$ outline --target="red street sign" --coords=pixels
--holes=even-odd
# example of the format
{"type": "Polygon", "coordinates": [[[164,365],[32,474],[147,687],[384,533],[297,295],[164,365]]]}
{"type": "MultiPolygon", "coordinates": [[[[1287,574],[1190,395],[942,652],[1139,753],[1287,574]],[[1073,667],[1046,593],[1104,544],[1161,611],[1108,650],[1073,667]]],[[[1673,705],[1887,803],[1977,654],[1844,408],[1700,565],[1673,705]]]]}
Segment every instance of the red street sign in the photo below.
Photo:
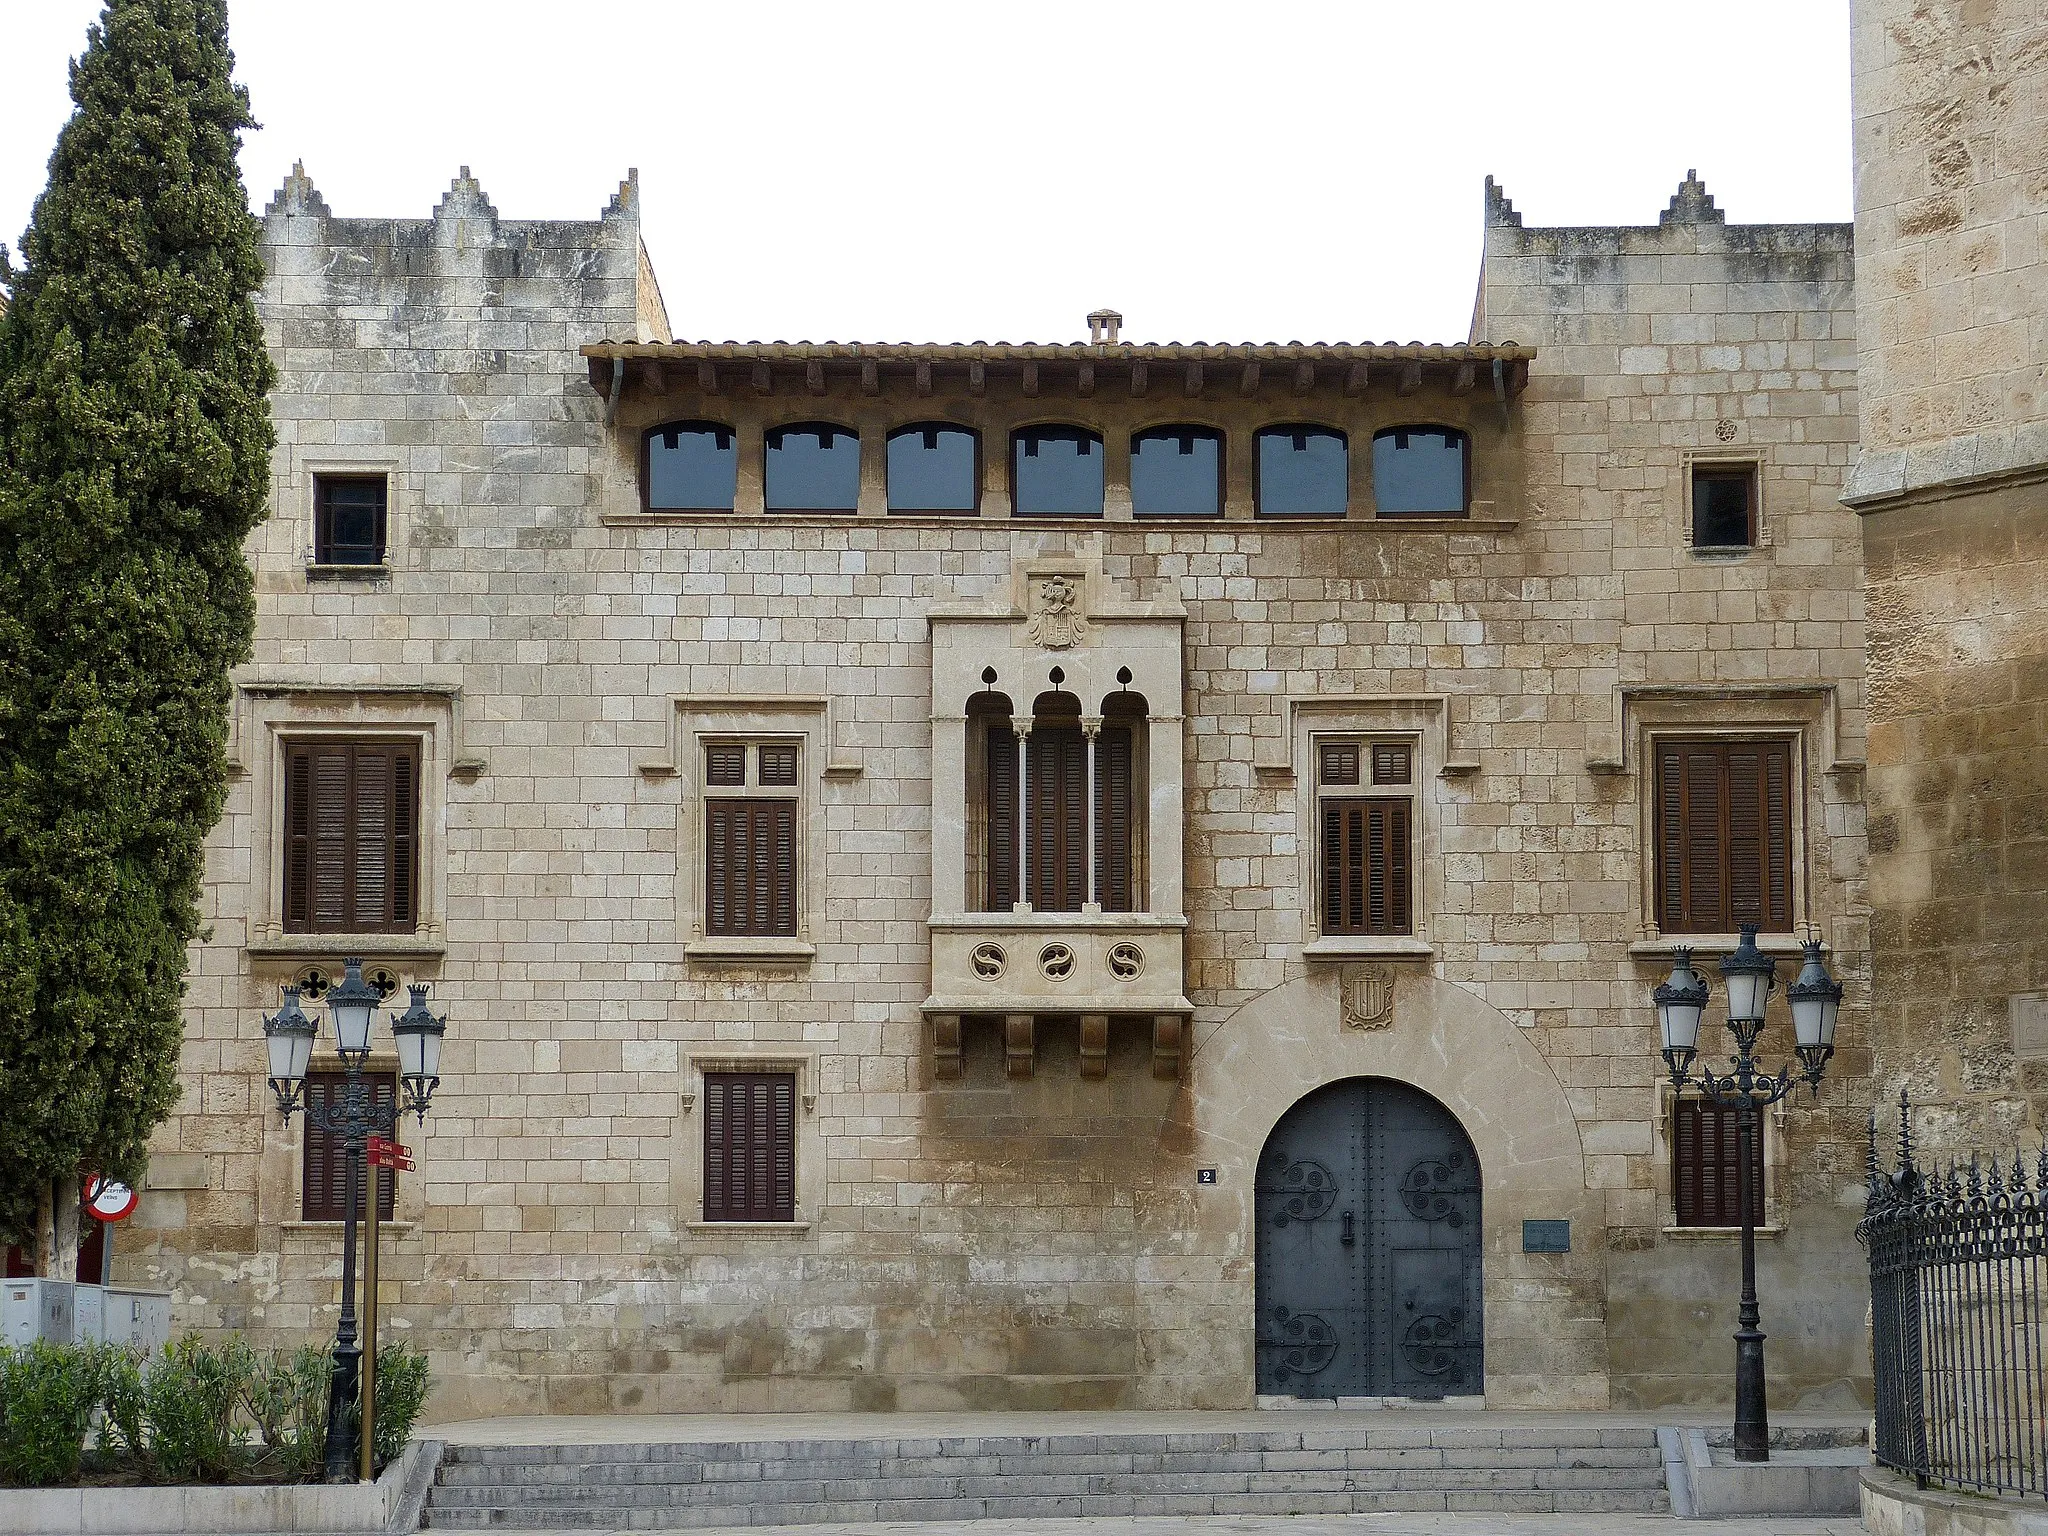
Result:
{"type": "Polygon", "coordinates": [[[372,1166],[409,1171],[415,1167],[410,1153],[405,1146],[383,1137],[370,1137],[368,1144],[368,1159],[372,1166]]]}
{"type": "Polygon", "coordinates": [[[85,1179],[83,1190],[84,1202],[89,1213],[100,1222],[112,1222],[122,1220],[134,1211],[140,1197],[126,1185],[92,1174],[85,1179]]]}

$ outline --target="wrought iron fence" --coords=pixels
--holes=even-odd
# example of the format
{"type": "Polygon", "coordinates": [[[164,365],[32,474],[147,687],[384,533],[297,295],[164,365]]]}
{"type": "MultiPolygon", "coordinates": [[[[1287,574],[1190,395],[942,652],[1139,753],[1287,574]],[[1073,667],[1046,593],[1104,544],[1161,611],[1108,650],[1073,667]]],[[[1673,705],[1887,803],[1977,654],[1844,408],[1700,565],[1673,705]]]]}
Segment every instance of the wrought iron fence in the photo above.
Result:
{"type": "Polygon", "coordinates": [[[1868,1252],[1871,1279],[1877,1461],[1930,1484],[1997,1493],[2048,1495],[2048,1210],[2048,1143],[2030,1158],[2015,1149],[2010,1158],[1924,1169],[1914,1160],[1908,1095],[1901,1093],[1897,1167],[1887,1174],[1879,1166],[1876,1115],[1870,1119],[1866,1213],[1856,1229],[1868,1252]]]}

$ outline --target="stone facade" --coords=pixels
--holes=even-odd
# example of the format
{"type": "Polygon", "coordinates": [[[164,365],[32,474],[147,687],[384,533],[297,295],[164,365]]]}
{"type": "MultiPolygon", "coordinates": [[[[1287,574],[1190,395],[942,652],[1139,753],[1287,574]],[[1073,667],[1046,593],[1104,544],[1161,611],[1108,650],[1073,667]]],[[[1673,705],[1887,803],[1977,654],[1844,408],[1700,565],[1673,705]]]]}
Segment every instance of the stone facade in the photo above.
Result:
{"type": "MultiPolygon", "coordinates": [[[[1727,225],[1691,177],[1656,226],[1534,230],[1494,191],[1473,338],[1460,348],[884,348],[675,346],[639,241],[633,183],[592,224],[501,222],[465,174],[430,222],[338,220],[296,174],[267,211],[266,323],[280,367],[275,515],[250,541],[261,603],[256,657],[239,678],[231,806],[212,843],[207,939],[195,949],[182,1100],[117,1268],[176,1288],[180,1320],[290,1343],[327,1328],[339,1273],[336,1229],[298,1221],[298,1136],[268,1108],[259,1017],[282,983],[351,952],[433,985],[451,1020],[442,1083],[385,1247],[387,1318],[434,1351],[441,1411],[1247,1405],[1254,1395],[1254,1164],[1278,1117],[1314,1087],[1355,1075],[1412,1082],[1458,1116],[1484,1168],[1485,1394],[1496,1404],[1624,1407],[1722,1397],[1735,1245],[1671,1230],[1670,1155],[1648,992],[1670,966],[1649,891],[1647,744],[1674,729],[1778,733],[1796,742],[1794,917],[1824,934],[1851,993],[1830,1081],[1773,1118],[1765,1267],[1778,1402],[1849,1400],[1867,1377],[1852,1228],[1868,1071],[1858,522],[1838,504],[1856,420],[1849,230],[1727,225]],[[983,646],[1010,670],[1129,671],[1150,692],[1152,907],[1131,930],[1169,964],[1138,1011],[992,991],[985,1015],[946,990],[960,867],[955,724],[983,646]],[[423,744],[422,920],[402,937],[308,939],[279,922],[280,741],[337,729],[406,734],[423,744]],[[759,949],[703,942],[694,741],[703,729],[778,733],[803,744],[802,933],[759,949]],[[1417,925],[1406,939],[1340,941],[1314,933],[1307,754],[1321,729],[1395,733],[1416,744],[1417,925]],[[704,1071],[752,1064],[797,1075],[796,1222],[746,1229],[701,1221],[704,1071]],[[1342,426],[1353,444],[1353,515],[1294,524],[1255,517],[1247,444],[1255,427],[1300,420],[1342,426]],[[1048,419],[1090,424],[1108,445],[1106,515],[1082,524],[1011,517],[1002,445],[1011,427],[1048,419]],[[1374,518],[1364,459],[1376,427],[1443,422],[1471,434],[1470,517],[1374,518]],[[881,491],[884,430],[932,418],[974,425],[988,445],[980,516],[890,515],[881,491]],[[764,514],[758,465],[765,430],[820,417],[861,429],[864,490],[853,514],[764,514]],[[1136,426],[1189,421],[1228,435],[1220,519],[1135,519],[1123,444],[1136,426]],[[646,512],[638,485],[643,428],[705,417],[732,425],[742,449],[735,512],[646,512]],[[308,568],[313,474],[380,472],[392,490],[386,570],[366,581],[308,568]],[[1757,466],[1760,546],[1703,553],[1686,536],[1687,468],[1703,455],[1757,466]],[[1086,634],[1062,647],[1027,633],[1030,583],[1049,570],[1073,581],[1086,634]],[[1526,1219],[1569,1220],[1569,1253],[1523,1252],[1526,1219]]],[[[1087,913],[1044,928],[1083,947],[1109,931],[1087,913]]]]}
{"type": "Polygon", "coordinates": [[[1856,0],[1853,38],[1863,446],[1846,498],[1863,515],[1869,615],[1871,901],[1876,912],[1873,1034],[1884,1096],[1909,1086],[1922,1105],[1921,1135],[1935,1149],[1995,1152],[2048,1127],[2048,950],[2039,916],[2048,893],[2048,774],[2040,756],[2048,701],[2048,367],[2048,25],[2035,5],[1954,0],[1856,0]]]}

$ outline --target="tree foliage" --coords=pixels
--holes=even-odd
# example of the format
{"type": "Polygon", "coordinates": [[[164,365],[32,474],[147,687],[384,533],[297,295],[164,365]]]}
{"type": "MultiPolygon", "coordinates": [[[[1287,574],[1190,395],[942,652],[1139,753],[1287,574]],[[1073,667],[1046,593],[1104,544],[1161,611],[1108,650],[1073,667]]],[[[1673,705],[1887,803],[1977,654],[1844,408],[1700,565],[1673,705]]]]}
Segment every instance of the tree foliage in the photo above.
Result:
{"type": "Polygon", "coordinates": [[[252,297],[263,276],[258,237],[236,161],[242,129],[253,126],[246,92],[232,83],[225,0],[110,0],[70,73],[75,112],[60,134],[11,282],[11,304],[0,320],[0,1229],[26,1232],[39,1190],[86,1167],[139,1176],[146,1138],[175,1102],[187,944],[197,932],[204,840],[224,803],[228,669],[249,655],[255,603],[242,541],[263,516],[272,436],[265,394],[273,379],[252,297]]]}

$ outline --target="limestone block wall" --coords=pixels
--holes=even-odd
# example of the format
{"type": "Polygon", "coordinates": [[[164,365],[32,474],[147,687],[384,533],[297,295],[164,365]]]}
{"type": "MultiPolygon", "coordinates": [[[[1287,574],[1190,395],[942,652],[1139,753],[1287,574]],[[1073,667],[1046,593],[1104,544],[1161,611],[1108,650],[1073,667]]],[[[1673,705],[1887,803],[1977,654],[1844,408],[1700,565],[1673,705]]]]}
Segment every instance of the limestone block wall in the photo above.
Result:
{"type": "Polygon", "coordinates": [[[1862,335],[1863,453],[1850,492],[1854,500],[2048,461],[2048,314],[2040,297],[2048,285],[2048,20],[2031,0],[1857,0],[1852,9],[1857,245],[1862,258],[1857,312],[1862,335]]]}
{"type": "MultiPolygon", "coordinates": [[[[298,1222],[297,1135],[267,1113],[259,1014],[323,947],[269,932],[274,741],[279,730],[385,724],[427,739],[426,854],[440,874],[420,931],[377,952],[451,1014],[443,1084],[386,1250],[388,1317],[435,1352],[442,1411],[1246,1404],[1252,1395],[1251,1159],[1296,1087],[1360,1072],[1423,1080],[1495,1150],[1487,1206],[1488,1389],[1502,1402],[1629,1405],[1717,1395],[1726,1350],[1697,1314],[1732,1295],[1733,1244],[1673,1240],[1648,991],[1670,962],[1648,921],[1640,731],[1683,710],[1801,733],[1802,913],[1821,926],[1852,989],[1839,1061],[1818,1106],[1788,1109],[1770,1182],[1787,1250],[1854,1280],[1843,1193],[1855,1185],[1867,1055],[1856,520],[1835,504],[1854,433],[1845,230],[1734,231],[1702,218],[1637,231],[1524,231],[1500,202],[1488,238],[1483,330],[1542,349],[1522,399],[1462,398],[1516,477],[1470,525],[1106,522],[1070,530],[983,518],[643,516],[636,482],[639,427],[662,418],[785,408],[774,399],[651,397],[629,380],[609,427],[576,346],[666,331],[639,253],[631,188],[594,224],[501,222],[462,180],[431,222],[337,221],[297,182],[272,207],[266,316],[281,363],[276,517],[252,539],[262,610],[236,727],[242,773],[212,844],[207,939],[195,950],[182,1105],[158,1137],[167,1185],[150,1189],[119,1268],[175,1287],[181,1321],[289,1344],[329,1327],[339,1264],[335,1230],[298,1222]],[[1153,1079],[1147,1035],[1119,1025],[1106,1079],[1082,1080],[1072,1025],[1042,1027],[1035,1075],[1006,1078],[997,1032],[969,1028],[959,1082],[933,1083],[920,1004],[930,991],[932,671],[927,611],[1006,591],[1019,560],[1069,553],[1096,563],[1123,598],[1185,607],[1185,882],[1193,1054],[1182,1082],[1153,1079]],[[1286,766],[1294,731],[1322,703],[1393,698],[1426,715],[1440,773],[1417,790],[1434,848],[1425,952],[1399,959],[1387,1028],[1346,1025],[1348,966],[1303,955],[1303,788],[1286,766]],[[815,955],[781,968],[684,954],[681,776],[666,773],[680,700],[830,700],[806,721],[815,955]],[[698,1079],[707,1064],[767,1059],[799,1072],[799,1224],[776,1232],[697,1224],[698,1079]],[[1766,548],[1729,560],[1692,555],[1675,498],[1685,453],[1726,420],[1764,459],[1766,548]],[[395,487],[387,580],[308,581],[305,522],[313,472],[383,466],[395,487]],[[1521,1217],[1570,1217],[1571,1255],[1522,1254],[1521,1217]]],[[[1856,1390],[1863,1307],[1824,1296],[1772,1341],[1778,1400],[1856,1390]]],[[[1198,407],[1231,428],[1303,409],[1286,378],[1213,380],[1198,407]]],[[[921,419],[1000,404],[888,396],[827,403],[921,419]]],[[[1404,409],[1388,378],[1347,406],[1361,425],[1404,409]]],[[[1134,407],[1074,397],[1057,407],[1068,420],[1134,407]]]]}
{"type": "Polygon", "coordinates": [[[2039,920],[2047,883],[2040,749],[2048,703],[2048,623],[2040,549],[2048,507],[2048,264],[2048,24],[2035,5],[1859,0],[1853,5],[1863,449],[1846,497],[1862,514],[1868,576],[1874,1025],[1883,1095],[1913,1090],[1924,1144],[1941,1153],[1996,1152],[2048,1125],[2048,955],[2039,920]]]}

